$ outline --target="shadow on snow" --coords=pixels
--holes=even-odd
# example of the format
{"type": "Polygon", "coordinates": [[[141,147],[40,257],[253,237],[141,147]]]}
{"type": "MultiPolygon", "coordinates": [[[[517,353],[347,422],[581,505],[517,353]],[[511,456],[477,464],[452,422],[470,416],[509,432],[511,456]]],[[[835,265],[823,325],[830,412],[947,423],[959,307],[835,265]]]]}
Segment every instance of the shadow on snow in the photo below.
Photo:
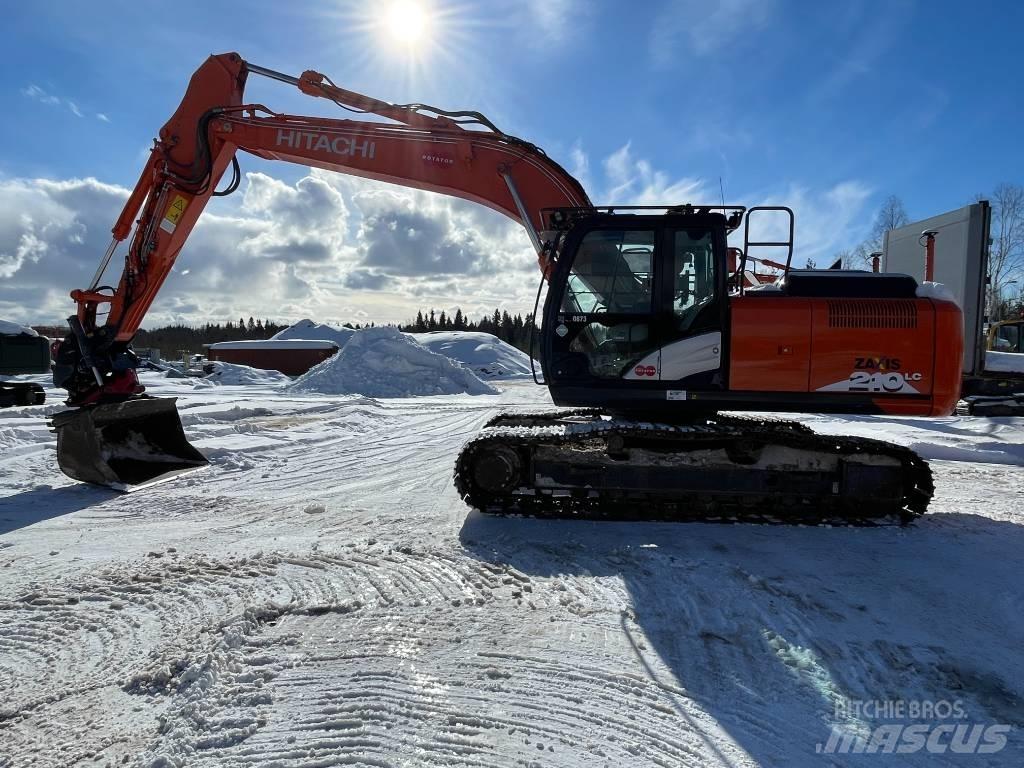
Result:
{"type": "Polygon", "coordinates": [[[42,486],[32,490],[0,498],[0,536],[42,521],[72,513],[121,495],[115,491],[86,484],[81,483],[58,488],[42,486]]]}
{"type": "MultiPolygon", "coordinates": [[[[470,555],[542,578],[563,575],[620,577],[630,597],[622,609],[621,627],[635,651],[641,669],[656,682],[678,684],[760,765],[879,764],[879,759],[924,764],[987,760],[983,755],[820,755],[814,749],[828,741],[838,705],[845,701],[962,701],[968,723],[1004,723],[1013,726],[1005,750],[987,759],[1020,765],[1024,752],[1018,730],[1024,726],[1024,662],[1019,651],[1024,641],[1024,568],[1024,526],[969,514],[935,514],[908,528],[814,528],[744,525],[584,522],[488,517],[474,511],[467,517],[459,537],[470,555]]],[[[887,721],[863,719],[860,724],[870,729],[887,721]]]]}

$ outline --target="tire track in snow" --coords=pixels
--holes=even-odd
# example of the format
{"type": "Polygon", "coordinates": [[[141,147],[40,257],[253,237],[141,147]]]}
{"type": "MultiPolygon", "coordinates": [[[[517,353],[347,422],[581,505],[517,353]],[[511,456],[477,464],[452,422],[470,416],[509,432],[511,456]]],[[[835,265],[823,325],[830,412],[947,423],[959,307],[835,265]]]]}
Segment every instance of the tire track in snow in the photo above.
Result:
{"type": "MultiPolygon", "coordinates": [[[[143,761],[187,760],[190,765],[259,764],[399,764],[395,757],[413,755],[423,765],[557,765],[563,762],[669,765],[703,764],[708,756],[702,734],[716,727],[687,691],[636,672],[624,672],[620,651],[606,650],[601,635],[630,599],[619,577],[562,574],[538,581],[512,567],[467,557],[463,551],[418,551],[375,545],[351,545],[332,552],[274,553],[242,558],[164,557],[98,569],[83,579],[42,590],[23,604],[3,606],[22,623],[31,610],[40,629],[28,644],[49,654],[65,697],[55,700],[24,698],[21,723],[0,723],[0,738],[23,758],[34,752],[21,733],[56,735],[67,725],[55,715],[80,710],[62,704],[125,690],[162,717],[159,733],[142,725],[131,738],[150,744],[143,761]],[[97,659],[76,634],[76,604],[66,602],[71,591],[93,596],[96,610],[86,611],[103,633],[97,659]],[[102,604],[113,599],[123,603],[116,610],[102,604]]],[[[727,618],[719,627],[707,621],[723,594],[698,590],[671,602],[679,623],[709,626],[709,675],[728,672],[732,663],[745,675],[757,664],[717,638],[730,636],[727,618]]],[[[737,701],[731,709],[715,712],[749,724],[763,720],[759,735],[767,742],[792,729],[774,728],[768,706],[737,701]]],[[[110,733],[80,736],[82,761],[102,752],[110,733]]],[[[17,642],[11,622],[0,622],[0,640],[17,642]]],[[[31,659],[21,659],[17,673],[36,680],[31,659]]],[[[616,570],[630,571],[630,562],[617,562],[616,570]]]]}
{"type": "MultiPolygon", "coordinates": [[[[234,489],[229,483],[226,488],[256,495],[266,491],[277,497],[307,495],[311,486],[320,488],[327,495],[345,494],[347,502],[369,497],[383,489],[396,497],[410,490],[426,493],[439,491],[449,479],[450,468],[440,472],[440,464],[452,463],[459,447],[476,429],[493,407],[476,411],[424,406],[409,414],[389,412],[385,409],[372,409],[362,426],[353,427],[353,416],[349,409],[335,415],[327,414],[309,430],[289,430],[288,439],[270,448],[257,449],[260,459],[252,465],[265,471],[268,458],[275,463],[274,470],[256,478],[252,472],[240,476],[234,489]],[[396,420],[405,415],[400,429],[396,427],[396,420]]],[[[255,419],[246,423],[246,430],[266,434],[276,431],[255,419]]],[[[214,461],[224,464],[223,452],[214,461]]]]}
{"type": "Polygon", "coordinates": [[[587,592],[554,580],[541,586],[515,569],[485,563],[457,554],[353,549],[309,557],[313,569],[337,585],[331,599],[349,598],[346,610],[308,604],[267,613],[271,617],[248,631],[208,692],[188,698],[149,754],[170,759],[187,754],[194,765],[399,765],[415,755],[416,764],[481,766],[556,765],[568,754],[614,765],[642,761],[667,766],[701,763],[702,737],[678,727],[678,706],[686,707],[694,721],[709,722],[678,687],[656,683],[638,673],[616,672],[606,668],[599,647],[591,662],[567,656],[559,646],[528,654],[483,649],[509,647],[523,631],[528,645],[530,622],[561,619],[570,634],[580,632],[579,616],[563,595],[575,591],[577,600],[601,600],[603,588],[587,592]],[[211,738],[213,725],[221,736],[211,738]]]}
{"type": "MultiPolygon", "coordinates": [[[[51,679],[50,687],[62,695],[5,690],[13,712],[0,726],[0,735],[15,756],[28,757],[34,748],[18,734],[57,734],[67,725],[49,714],[79,710],[60,703],[125,692],[162,714],[158,734],[141,727],[129,739],[150,741],[142,762],[188,759],[189,764],[305,763],[312,757],[330,764],[391,765],[397,755],[417,755],[418,764],[480,766],[554,764],[567,751],[609,761],[647,759],[653,764],[674,765],[693,761],[696,747],[672,732],[674,712],[665,697],[683,695],[638,676],[605,671],[599,658],[591,664],[568,660],[559,648],[526,655],[496,651],[535,621],[558,617],[578,633],[579,616],[563,595],[575,592],[574,600],[601,599],[600,589],[589,593],[553,581],[542,586],[512,568],[479,562],[458,552],[418,552],[375,545],[299,555],[281,553],[216,560],[201,557],[163,558],[98,570],[78,583],[41,591],[29,600],[3,606],[0,641],[48,653],[48,662],[15,655],[14,674],[22,680],[51,679]],[[101,640],[94,646],[80,638],[87,619],[101,640]],[[26,620],[40,630],[27,639],[11,628],[26,620]],[[73,591],[80,602],[66,601],[73,591]]],[[[112,748],[109,737],[84,731],[76,754],[85,760],[112,748]]]]}
{"type": "MultiPolygon", "coordinates": [[[[266,639],[303,638],[292,650],[308,649],[299,663],[283,670],[269,683],[278,713],[258,733],[233,747],[199,756],[198,764],[315,764],[399,765],[415,755],[416,765],[465,765],[469,766],[558,765],[569,756],[616,765],[646,760],[655,765],[702,764],[700,738],[678,728],[678,717],[668,698],[685,698],[681,690],[655,685],[642,676],[607,671],[598,666],[566,661],[561,649],[550,650],[547,657],[493,652],[460,653],[462,643],[443,620],[409,621],[406,614],[365,608],[342,623],[335,615],[310,618],[290,617],[265,634],[266,639]],[[337,653],[325,651],[334,641],[343,648],[337,653]]],[[[457,623],[466,622],[466,606],[452,613],[457,623]]]]}
{"type": "MultiPolygon", "coordinates": [[[[284,562],[306,569],[331,585],[331,590],[318,583],[319,598],[327,595],[330,602],[292,598],[286,603],[279,600],[258,611],[250,610],[243,622],[249,621],[242,641],[230,643],[227,652],[232,661],[217,664],[209,690],[194,691],[191,686],[171,698],[183,698],[178,717],[170,719],[163,738],[150,750],[155,759],[173,760],[182,755],[197,755],[214,763],[235,762],[247,753],[250,740],[268,716],[265,684],[293,666],[298,635],[294,631],[295,621],[318,622],[334,617],[346,625],[359,624],[366,611],[401,611],[395,619],[376,626],[373,632],[389,657],[415,658],[417,645],[414,639],[395,628],[408,624],[407,609],[428,606],[479,605],[493,598],[489,588],[501,586],[498,580],[484,581],[477,568],[453,568],[450,557],[380,549],[374,552],[351,547],[346,553],[317,554],[306,559],[284,557],[284,562]],[[348,603],[337,602],[342,589],[347,590],[348,603]],[[284,632],[279,641],[272,638],[276,625],[284,632]]],[[[340,743],[366,749],[366,740],[349,741],[341,737],[340,743]]],[[[324,727],[335,730],[342,727],[333,719],[324,727]]],[[[212,678],[203,671],[202,680],[209,682],[212,678]]],[[[420,686],[438,683],[420,680],[420,686]]],[[[324,644],[331,647],[331,637],[324,644]]]]}
{"type": "MultiPolygon", "coordinates": [[[[352,613],[365,604],[398,611],[434,606],[481,606],[494,599],[493,591],[505,586],[492,574],[448,556],[391,550],[383,546],[350,547],[335,554],[313,553],[303,556],[281,553],[220,559],[170,554],[142,561],[100,568],[76,579],[42,587],[0,604],[0,736],[12,755],[32,755],[49,734],[56,736],[67,723],[52,718],[63,702],[86,701],[92,694],[126,692],[150,701],[177,702],[185,696],[189,712],[205,711],[204,721],[181,727],[172,716],[165,724],[166,733],[185,750],[210,749],[247,738],[259,725],[256,715],[214,717],[217,706],[208,702],[206,694],[215,694],[237,708],[258,710],[270,701],[258,688],[287,662],[287,640],[284,657],[265,654],[255,634],[262,628],[290,616],[314,617],[352,613]],[[18,734],[33,734],[28,742],[18,734]]],[[[81,755],[98,755],[106,744],[100,734],[82,736],[81,755]]],[[[390,653],[416,650],[411,638],[397,635],[388,639],[390,653]]]]}

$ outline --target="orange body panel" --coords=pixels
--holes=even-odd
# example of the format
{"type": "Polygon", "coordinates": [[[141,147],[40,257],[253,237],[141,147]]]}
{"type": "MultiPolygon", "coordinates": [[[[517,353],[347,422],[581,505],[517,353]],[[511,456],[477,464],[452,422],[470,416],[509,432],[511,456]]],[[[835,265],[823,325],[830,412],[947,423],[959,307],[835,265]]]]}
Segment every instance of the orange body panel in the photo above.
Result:
{"type": "Polygon", "coordinates": [[[904,394],[931,394],[933,380],[933,355],[934,317],[930,302],[925,299],[813,299],[812,336],[813,360],[809,382],[809,391],[844,391],[867,392],[884,396],[897,392],[904,394]]]}
{"type": "Polygon", "coordinates": [[[731,390],[807,392],[809,378],[811,345],[811,313],[810,300],[802,298],[776,297],[747,297],[735,297],[731,301],[731,324],[729,381],[731,390]]]}
{"type": "Polygon", "coordinates": [[[933,411],[930,415],[949,415],[953,413],[959,400],[962,377],[964,345],[963,328],[963,313],[959,306],[950,301],[931,299],[935,312],[935,371],[933,391],[933,411]]]}
{"type": "Polygon", "coordinates": [[[880,412],[898,415],[947,415],[953,411],[958,396],[963,345],[960,309],[950,302],[928,299],[854,299],[771,296],[744,296],[731,299],[731,322],[729,384],[730,391],[811,393],[820,392],[843,396],[846,392],[859,399],[868,394],[880,412]]]}

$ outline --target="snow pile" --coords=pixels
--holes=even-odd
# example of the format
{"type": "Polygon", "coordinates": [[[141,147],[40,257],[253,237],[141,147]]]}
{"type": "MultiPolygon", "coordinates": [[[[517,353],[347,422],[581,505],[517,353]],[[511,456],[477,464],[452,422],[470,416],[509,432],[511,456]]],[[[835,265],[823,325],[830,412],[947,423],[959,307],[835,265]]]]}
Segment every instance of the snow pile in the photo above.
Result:
{"type": "Polygon", "coordinates": [[[497,394],[497,390],[479,379],[473,372],[443,355],[437,354],[415,342],[410,336],[390,327],[377,327],[357,331],[337,355],[321,363],[290,384],[287,388],[299,391],[329,394],[361,394],[371,397],[401,397],[466,393],[471,394],[497,394]]]}
{"type": "Polygon", "coordinates": [[[253,368],[249,366],[222,362],[218,361],[210,364],[213,368],[212,372],[202,378],[208,381],[223,385],[276,385],[290,380],[288,376],[273,370],[265,370],[253,368]]]}
{"type": "Polygon", "coordinates": [[[298,340],[325,340],[335,342],[339,348],[343,347],[356,331],[348,328],[333,328],[329,326],[317,323],[309,319],[304,319],[270,337],[275,340],[293,339],[298,340]]]}
{"type": "Polygon", "coordinates": [[[1016,373],[1024,375],[1024,354],[1009,352],[985,351],[984,356],[984,370],[988,372],[1011,373],[1016,373]]]}
{"type": "Polygon", "coordinates": [[[927,298],[947,301],[959,304],[953,292],[945,285],[941,283],[925,281],[919,284],[916,290],[916,296],[919,298],[927,298]]]}
{"type": "Polygon", "coordinates": [[[33,329],[8,321],[0,320],[0,334],[13,335],[17,335],[38,336],[38,333],[33,329]]]}
{"type": "Polygon", "coordinates": [[[532,376],[530,357],[518,349],[488,333],[451,331],[416,334],[411,337],[420,344],[435,353],[443,355],[462,364],[471,370],[479,377],[485,379],[503,379],[527,377],[532,376]]]}
{"type": "Polygon", "coordinates": [[[784,286],[778,282],[773,282],[769,283],[761,283],[744,288],[745,292],[781,292],[784,286]]]}

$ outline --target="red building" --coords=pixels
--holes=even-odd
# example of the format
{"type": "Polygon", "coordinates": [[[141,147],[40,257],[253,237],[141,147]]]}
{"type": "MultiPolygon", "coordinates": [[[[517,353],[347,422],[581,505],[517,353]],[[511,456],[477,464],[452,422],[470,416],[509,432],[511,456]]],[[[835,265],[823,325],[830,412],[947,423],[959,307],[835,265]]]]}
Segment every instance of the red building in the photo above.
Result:
{"type": "Polygon", "coordinates": [[[266,340],[224,342],[208,345],[208,360],[244,365],[263,370],[275,370],[287,375],[294,376],[302,375],[314,366],[336,354],[339,348],[336,342],[325,340],[270,339],[266,340]]]}

